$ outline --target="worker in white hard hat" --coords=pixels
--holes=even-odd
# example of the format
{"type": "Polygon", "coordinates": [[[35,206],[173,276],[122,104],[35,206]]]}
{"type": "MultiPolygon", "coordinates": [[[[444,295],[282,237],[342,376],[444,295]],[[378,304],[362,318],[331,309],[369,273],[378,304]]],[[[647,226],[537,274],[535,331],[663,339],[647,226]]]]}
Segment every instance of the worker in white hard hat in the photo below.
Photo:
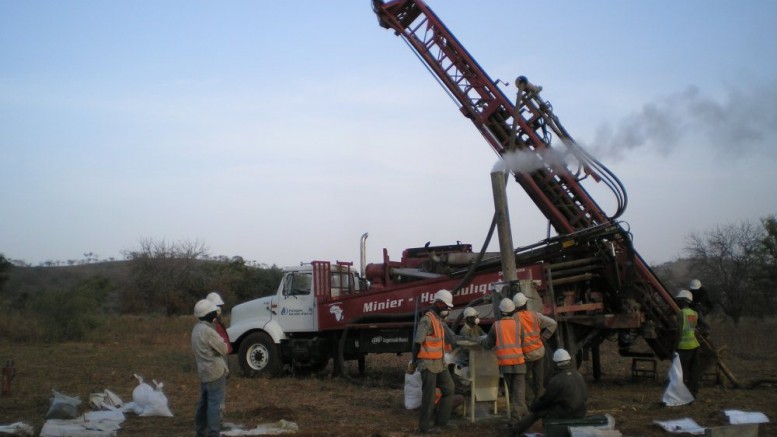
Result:
{"type": "Polygon", "coordinates": [[[530,405],[530,414],[520,421],[517,426],[512,429],[513,436],[519,436],[541,418],[545,421],[556,420],[583,419],[587,412],[586,404],[588,396],[585,380],[573,365],[571,355],[564,349],[557,349],[552,356],[555,368],[555,372],[543,394],[530,405]]]}
{"type": "Polygon", "coordinates": [[[500,319],[495,321],[486,337],[480,342],[485,349],[495,349],[500,372],[508,387],[511,407],[511,419],[518,419],[528,413],[525,400],[525,379],[526,367],[521,345],[522,328],[520,324],[513,316],[516,307],[510,298],[504,298],[499,302],[500,319]]]}
{"type": "Polygon", "coordinates": [[[689,284],[689,290],[692,295],[691,308],[703,316],[710,312],[713,308],[713,303],[706,288],[704,287],[699,279],[692,279],[689,284]]]}
{"type": "Polygon", "coordinates": [[[220,409],[225,393],[226,379],[229,371],[225,359],[227,352],[227,345],[213,327],[213,322],[217,315],[217,306],[207,299],[202,299],[195,304],[194,315],[198,320],[192,331],[191,338],[200,383],[200,395],[195,414],[195,428],[197,437],[214,437],[219,436],[222,423],[220,409]]]}
{"type": "Polygon", "coordinates": [[[435,293],[432,304],[419,319],[413,344],[412,360],[408,366],[407,373],[412,374],[419,368],[422,378],[422,391],[419,421],[419,433],[435,433],[440,432],[440,427],[447,426],[452,410],[455,385],[444,359],[444,354],[451,350],[451,346],[455,341],[455,337],[444,321],[453,307],[453,297],[451,291],[443,289],[435,293]],[[437,388],[440,395],[435,413],[435,398],[437,388]]]}
{"type": "Polygon", "coordinates": [[[698,393],[701,373],[700,350],[700,343],[697,337],[697,329],[701,328],[703,324],[699,315],[691,306],[693,299],[692,293],[688,290],[682,290],[679,291],[675,298],[680,310],[678,314],[678,323],[679,331],[676,344],[676,351],[679,356],[683,372],[683,381],[695,399],[698,393]]]}
{"type": "Polygon", "coordinates": [[[477,341],[486,334],[483,329],[479,326],[480,320],[478,311],[472,307],[468,307],[463,311],[463,315],[465,322],[459,334],[467,340],[473,341],[477,341]]]}
{"type": "Polygon", "coordinates": [[[227,333],[224,325],[221,319],[222,313],[222,308],[225,304],[219,293],[215,291],[211,291],[206,297],[206,299],[212,302],[217,308],[217,316],[213,323],[214,327],[219,334],[224,340],[228,347],[228,354],[232,353],[232,346],[227,333]]]}
{"type": "Polygon", "coordinates": [[[528,384],[532,392],[531,401],[536,400],[542,393],[544,389],[544,366],[545,348],[543,342],[548,340],[555,332],[557,328],[556,321],[536,311],[532,311],[527,308],[528,299],[524,293],[518,291],[513,298],[516,309],[515,316],[522,328],[521,344],[526,363],[527,371],[526,376],[528,384]]]}
{"type": "MultiPolygon", "coordinates": [[[[228,351],[224,358],[228,368],[228,355],[232,353],[232,345],[230,341],[224,325],[221,319],[222,312],[222,308],[225,304],[219,293],[215,291],[211,291],[206,297],[206,299],[213,303],[217,309],[217,315],[212,324],[214,328],[227,345],[228,351]]],[[[222,421],[226,413],[226,393],[222,400],[222,404],[220,406],[220,410],[222,421]]]]}

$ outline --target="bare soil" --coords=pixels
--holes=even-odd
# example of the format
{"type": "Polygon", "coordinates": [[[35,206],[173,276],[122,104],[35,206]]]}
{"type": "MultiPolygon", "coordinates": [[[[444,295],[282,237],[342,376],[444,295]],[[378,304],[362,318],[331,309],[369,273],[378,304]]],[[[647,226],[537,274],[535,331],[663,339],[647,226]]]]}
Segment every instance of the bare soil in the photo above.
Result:
{"type": "MultiPolygon", "coordinates": [[[[22,421],[40,430],[49,407],[52,389],[88,401],[89,394],[109,389],[129,403],[136,384],[133,373],[162,382],[174,417],[139,417],[129,413],[118,436],[193,436],[193,412],[197,401],[199,386],[190,347],[190,331],[194,322],[191,317],[169,318],[137,318],[121,317],[97,332],[89,342],[60,344],[15,344],[0,340],[0,363],[14,359],[16,371],[9,396],[0,397],[0,424],[22,421]]],[[[627,436],[669,436],[654,421],[690,417],[704,427],[727,425],[726,409],[764,412],[772,421],[777,420],[777,364],[777,344],[773,337],[777,320],[746,320],[738,328],[726,320],[713,322],[713,337],[718,346],[727,346],[724,352],[726,363],[744,387],[758,381],[770,381],[753,388],[733,388],[729,381],[717,385],[710,374],[696,403],[681,407],[665,407],[660,403],[666,382],[668,362],[659,362],[656,381],[645,379],[632,382],[631,359],[618,356],[613,344],[605,342],[602,349],[602,378],[598,383],[593,381],[590,361],[580,367],[590,385],[589,414],[611,414],[615,419],[617,429],[627,436]]],[[[291,375],[274,379],[247,379],[240,376],[234,356],[230,357],[233,371],[227,386],[227,421],[243,424],[248,428],[282,419],[297,423],[301,436],[408,436],[417,433],[417,413],[403,408],[403,369],[408,356],[374,356],[367,357],[367,370],[363,376],[357,375],[355,363],[347,363],[347,370],[359,383],[331,376],[330,367],[315,375],[291,375]]],[[[504,417],[477,420],[474,424],[458,416],[446,434],[450,436],[502,435],[506,424],[504,417]]],[[[777,426],[773,423],[760,425],[761,436],[777,435],[777,426]]],[[[538,423],[531,431],[542,431],[538,423]]]]}

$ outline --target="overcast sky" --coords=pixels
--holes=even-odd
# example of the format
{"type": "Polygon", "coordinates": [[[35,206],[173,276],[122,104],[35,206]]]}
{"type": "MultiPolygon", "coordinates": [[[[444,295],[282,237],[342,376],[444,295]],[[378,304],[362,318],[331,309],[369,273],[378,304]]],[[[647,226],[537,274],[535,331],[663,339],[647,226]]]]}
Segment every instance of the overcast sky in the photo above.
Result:
{"type": "MultiPolygon", "coordinates": [[[[212,255],[241,256],[247,260],[283,266],[316,259],[358,261],[360,235],[369,231],[367,262],[380,262],[382,247],[396,260],[404,247],[467,242],[480,249],[494,213],[489,174],[498,158],[401,39],[378,25],[369,0],[309,1],[0,1],[0,254],[32,263],[83,258],[89,251],[104,260],[139,247],[139,240],[201,241],[212,255]]],[[[624,216],[640,255],[653,264],[681,257],[689,233],[777,213],[777,1],[565,1],[427,0],[431,7],[492,78],[511,82],[520,74],[545,88],[542,92],[567,130],[621,179],[631,201],[624,216]]],[[[515,182],[507,188],[516,247],[546,238],[546,221],[515,182]]],[[[606,210],[612,201],[595,187],[590,193],[606,210]]]]}

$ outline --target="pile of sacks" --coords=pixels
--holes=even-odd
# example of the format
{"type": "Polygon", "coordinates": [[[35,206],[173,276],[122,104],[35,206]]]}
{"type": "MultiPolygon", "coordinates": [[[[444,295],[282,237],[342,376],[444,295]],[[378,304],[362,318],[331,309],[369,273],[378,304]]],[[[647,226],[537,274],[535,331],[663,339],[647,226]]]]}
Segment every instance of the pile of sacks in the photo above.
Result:
{"type": "Polygon", "coordinates": [[[41,437],[85,436],[96,437],[107,437],[116,436],[125,418],[124,413],[130,412],[142,416],[157,416],[172,417],[173,415],[169,408],[167,399],[162,390],[164,384],[153,381],[153,387],[143,381],[142,377],[136,374],[138,385],[134,388],[131,402],[125,404],[116,394],[107,389],[101,393],[90,394],[89,403],[93,411],[86,412],[82,416],[77,415],[82,401],[77,397],[71,397],[53,390],[52,402],[46,416],[46,420],[40,433],[41,437]]]}

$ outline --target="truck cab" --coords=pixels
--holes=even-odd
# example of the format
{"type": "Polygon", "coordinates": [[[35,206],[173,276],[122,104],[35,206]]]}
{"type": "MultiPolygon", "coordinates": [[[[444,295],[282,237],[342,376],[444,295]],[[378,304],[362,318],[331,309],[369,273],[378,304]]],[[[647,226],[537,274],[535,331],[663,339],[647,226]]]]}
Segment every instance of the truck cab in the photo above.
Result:
{"type": "Polygon", "coordinates": [[[234,351],[238,353],[241,370],[249,376],[264,373],[271,375],[279,372],[283,364],[295,364],[305,366],[324,367],[330,358],[326,349],[329,345],[320,334],[319,313],[323,303],[362,291],[366,286],[350,263],[337,262],[333,264],[323,261],[315,261],[309,264],[284,268],[284,274],[275,294],[259,298],[237,305],[232,309],[230,326],[227,330],[234,351]]]}

